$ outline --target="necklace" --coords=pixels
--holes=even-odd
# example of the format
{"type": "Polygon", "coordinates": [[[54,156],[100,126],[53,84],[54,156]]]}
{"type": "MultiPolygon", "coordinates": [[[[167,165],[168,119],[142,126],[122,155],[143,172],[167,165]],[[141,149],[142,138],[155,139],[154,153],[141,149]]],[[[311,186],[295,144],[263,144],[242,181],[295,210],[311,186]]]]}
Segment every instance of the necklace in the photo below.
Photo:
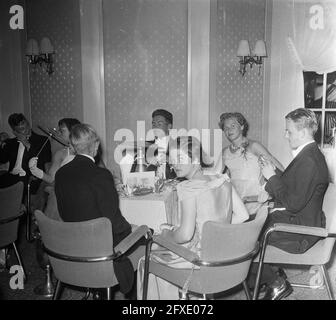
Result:
{"type": "Polygon", "coordinates": [[[230,151],[233,153],[237,152],[238,150],[242,150],[242,153],[246,152],[246,150],[249,144],[249,141],[247,140],[243,141],[239,146],[234,146],[236,145],[230,144],[229,147],[230,151]]]}

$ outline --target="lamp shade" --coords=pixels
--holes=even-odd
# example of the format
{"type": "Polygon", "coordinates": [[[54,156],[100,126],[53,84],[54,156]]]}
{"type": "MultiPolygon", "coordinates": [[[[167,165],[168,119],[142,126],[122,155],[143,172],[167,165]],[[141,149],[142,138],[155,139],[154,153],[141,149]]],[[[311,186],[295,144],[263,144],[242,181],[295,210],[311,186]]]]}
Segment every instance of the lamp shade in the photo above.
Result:
{"type": "Polygon", "coordinates": [[[238,49],[237,51],[237,55],[238,57],[249,56],[250,54],[250,49],[249,44],[247,40],[241,40],[239,43],[238,49]]]}
{"type": "Polygon", "coordinates": [[[39,48],[37,40],[33,39],[29,39],[27,43],[26,54],[32,56],[39,55],[39,48]]]}
{"type": "Polygon", "coordinates": [[[40,46],[40,53],[43,54],[49,54],[54,52],[54,49],[49,38],[45,37],[41,39],[40,46]]]}
{"type": "Polygon", "coordinates": [[[256,43],[253,53],[256,56],[262,57],[266,57],[267,55],[265,42],[262,40],[258,40],[256,43]]]}

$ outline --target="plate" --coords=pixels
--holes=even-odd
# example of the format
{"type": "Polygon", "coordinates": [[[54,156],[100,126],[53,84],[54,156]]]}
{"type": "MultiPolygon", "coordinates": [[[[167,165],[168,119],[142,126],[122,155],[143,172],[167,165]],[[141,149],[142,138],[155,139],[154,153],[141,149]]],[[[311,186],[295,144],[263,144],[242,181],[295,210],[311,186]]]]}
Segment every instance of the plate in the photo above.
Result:
{"type": "Polygon", "coordinates": [[[132,194],[136,196],[140,196],[145,195],[152,193],[153,193],[153,189],[151,188],[143,188],[139,189],[136,189],[135,192],[134,190],[132,194]]]}

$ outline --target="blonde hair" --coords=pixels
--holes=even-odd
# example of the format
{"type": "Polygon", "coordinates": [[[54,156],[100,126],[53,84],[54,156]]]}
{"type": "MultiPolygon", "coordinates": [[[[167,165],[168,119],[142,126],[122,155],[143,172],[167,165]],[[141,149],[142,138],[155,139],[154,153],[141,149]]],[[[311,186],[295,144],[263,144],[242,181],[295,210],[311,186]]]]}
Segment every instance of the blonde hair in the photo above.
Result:
{"type": "Polygon", "coordinates": [[[87,124],[78,124],[74,126],[73,126],[71,130],[69,138],[70,138],[70,142],[76,152],[77,153],[81,154],[82,153],[88,153],[93,147],[95,142],[99,141],[99,138],[96,132],[93,127],[87,124]]]}
{"type": "Polygon", "coordinates": [[[311,133],[313,137],[318,128],[318,122],[315,113],[311,110],[303,108],[299,108],[294,110],[286,115],[285,119],[289,119],[293,121],[295,123],[296,127],[298,130],[302,130],[303,128],[307,128],[311,133]]]}

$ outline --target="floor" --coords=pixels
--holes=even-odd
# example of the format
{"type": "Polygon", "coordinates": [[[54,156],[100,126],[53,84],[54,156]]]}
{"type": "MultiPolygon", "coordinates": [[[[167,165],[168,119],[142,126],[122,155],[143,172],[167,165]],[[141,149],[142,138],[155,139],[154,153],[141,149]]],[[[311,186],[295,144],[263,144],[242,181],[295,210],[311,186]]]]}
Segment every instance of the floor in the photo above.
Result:
{"type": "MultiPolygon", "coordinates": [[[[15,273],[11,274],[8,269],[0,268],[0,300],[51,300],[35,293],[34,290],[38,285],[45,283],[45,272],[40,266],[37,260],[36,254],[37,241],[27,242],[25,238],[25,230],[24,225],[20,225],[19,232],[19,238],[17,242],[17,247],[21,254],[28,277],[23,289],[10,289],[10,282],[15,283],[13,280],[15,273]]],[[[316,273],[316,270],[307,268],[303,269],[293,269],[285,268],[286,273],[290,282],[297,283],[309,283],[318,284],[321,278],[319,273],[316,273]]],[[[324,288],[312,289],[295,288],[293,293],[285,300],[327,300],[328,296],[324,288]]],[[[67,287],[64,290],[61,298],[65,300],[79,300],[83,298],[85,294],[85,290],[81,288],[67,287]]],[[[334,252],[328,266],[329,273],[334,292],[336,292],[336,261],[334,252]]],[[[243,291],[238,288],[232,292],[217,298],[227,300],[245,300],[246,298],[243,291]]],[[[9,266],[17,264],[14,252],[14,250],[9,250],[9,266]]],[[[116,291],[113,298],[117,300],[122,300],[126,299],[121,292],[116,291]]],[[[52,275],[52,281],[54,285],[56,281],[52,275]]],[[[93,299],[91,295],[89,299],[93,299]]]]}

